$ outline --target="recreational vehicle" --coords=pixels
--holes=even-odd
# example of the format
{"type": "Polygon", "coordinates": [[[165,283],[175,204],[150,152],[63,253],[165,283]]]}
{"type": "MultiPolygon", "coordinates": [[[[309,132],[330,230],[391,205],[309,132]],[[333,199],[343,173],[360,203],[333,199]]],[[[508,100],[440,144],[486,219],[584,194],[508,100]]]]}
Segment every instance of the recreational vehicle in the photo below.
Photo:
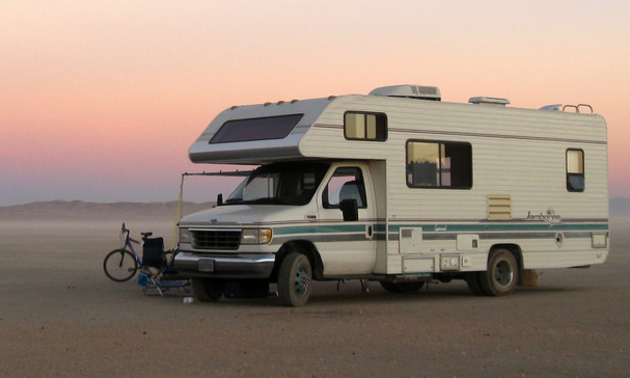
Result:
{"type": "Polygon", "coordinates": [[[219,114],[188,150],[191,162],[257,166],[234,192],[211,209],[182,218],[179,224],[179,252],[175,259],[176,269],[191,279],[195,296],[201,302],[221,299],[226,284],[240,283],[264,289],[275,283],[278,295],[285,306],[305,305],[311,293],[313,281],[358,279],[379,282],[385,290],[393,292],[416,292],[427,282],[464,279],[473,293],[480,295],[497,296],[509,294],[537,269],[581,267],[604,263],[609,251],[606,123],[589,105],[564,106],[554,105],[536,109],[511,108],[506,98],[474,97],[467,103],[442,102],[438,87],[403,85],[377,88],[367,95],[349,95],[232,107],[219,114]]]}

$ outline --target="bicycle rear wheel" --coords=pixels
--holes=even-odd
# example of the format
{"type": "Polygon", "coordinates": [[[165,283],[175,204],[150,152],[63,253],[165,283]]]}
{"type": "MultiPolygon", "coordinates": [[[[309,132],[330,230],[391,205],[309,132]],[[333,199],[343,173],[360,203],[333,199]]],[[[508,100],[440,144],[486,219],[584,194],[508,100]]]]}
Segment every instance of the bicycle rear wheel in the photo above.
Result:
{"type": "Polygon", "coordinates": [[[106,257],[103,264],[104,271],[108,278],[117,282],[125,282],[132,278],[136,273],[138,269],[137,261],[132,253],[124,249],[118,249],[110,252],[106,257]]]}

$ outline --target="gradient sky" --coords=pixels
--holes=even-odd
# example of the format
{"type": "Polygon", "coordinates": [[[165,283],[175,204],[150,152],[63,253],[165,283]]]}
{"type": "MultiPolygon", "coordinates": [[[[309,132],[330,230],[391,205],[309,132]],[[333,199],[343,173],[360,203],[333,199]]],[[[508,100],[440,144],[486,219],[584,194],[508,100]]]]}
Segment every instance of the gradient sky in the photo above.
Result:
{"type": "MultiPolygon", "coordinates": [[[[241,1],[122,0],[94,1],[0,1],[0,206],[59,199],[101,202],[177,200],[181,172],[217,169],[212,166],[191,164],[187,156],[188,148],[217,113],[230,106],[355,93],[366,94],[375,87],[397,84],[434,85],[440,87],[444,101],[465,102],[473,96],[507,97],[514,107],[538,108],[550,104],[590,104],[608,122],[610,195],[630,197],[630,105],[630,0],[566,1],[411,1],[407,0],[241,1]]],[[[222,186],[205,190],[203,197],[194,183],[189,201],[213,200],[222,186]]]]}

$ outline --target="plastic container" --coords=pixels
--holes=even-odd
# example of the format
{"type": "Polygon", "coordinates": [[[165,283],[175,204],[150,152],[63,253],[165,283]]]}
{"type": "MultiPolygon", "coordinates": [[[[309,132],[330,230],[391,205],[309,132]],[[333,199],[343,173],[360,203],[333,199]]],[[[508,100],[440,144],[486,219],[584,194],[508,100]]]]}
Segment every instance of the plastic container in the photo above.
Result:
{"type": "Polygon", "coordinates": [[[139,286],[146,287],[148,282],[148,278],[147,274],[141,272],[138,277],[137,283],[139,286]]]}

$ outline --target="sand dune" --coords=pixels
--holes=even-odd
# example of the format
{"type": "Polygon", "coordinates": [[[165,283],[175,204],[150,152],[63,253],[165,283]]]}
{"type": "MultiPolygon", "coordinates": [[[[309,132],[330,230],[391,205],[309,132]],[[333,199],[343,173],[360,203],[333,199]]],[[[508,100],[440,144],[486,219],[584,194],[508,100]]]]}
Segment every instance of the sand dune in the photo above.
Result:
{"type": "MultiPolygon", "coordinates": [[[[83,218],[100,219],[116,219],[128,217],[135,219],[141,218],[174,219],[178,205],[177,201],[141,203],[131,202],[98,203],[79,201],[47,201],[4,207],[0,207],[0,219],[37,219],[43,217],[61,219],[79,219],[83,218]]],[[[213,206],[214,202],[201,203],[183,202],[181,206],[183,214],[189,214],[209,208],[213,206]]]]}

